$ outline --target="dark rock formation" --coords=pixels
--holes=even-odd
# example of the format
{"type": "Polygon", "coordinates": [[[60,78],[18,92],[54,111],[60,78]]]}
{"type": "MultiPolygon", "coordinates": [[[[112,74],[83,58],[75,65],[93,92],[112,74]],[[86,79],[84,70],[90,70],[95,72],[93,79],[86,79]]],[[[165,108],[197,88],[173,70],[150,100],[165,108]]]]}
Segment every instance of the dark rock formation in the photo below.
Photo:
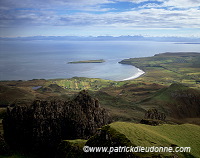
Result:
{"type": "Polygon", "coordinates": [[[166,117],[167,116],[163,113],[157,111],[157,109],[149,109],[145,114],[144,119],[141,120],[140,123],[149,125],[156,126],[163,123],[165,121],[166,117]]]}
{"type": "Polygon", "coordinates": [[[9,155],[10,153],[9,148],[7,144],[4,139],[3,135],[0,133],[0,155],[9,155]]]}
{"type": "Polygon", "coordinates": [[[101,108],[98,100],[93,98],[89,95],[87,91],[81,91],[77,97],[70,101],[64,101],[60,100],[48,101],[35,100],[31,105],[16,105],[11,111],[8,107],[7,115],[3,121],[5,137],[6,140],[11,147],[19,149],[20,148],[23,150],[34,149],[34,151],[43,152],[43,153],[48,152],[50,156],[55,150],[60,141],[64,139],[76,139],[78,138],[87,139],[96,132],[97,128],[102,126],[111,122],[109,117],[105,109],[101,108]]]}
{"type": "Polygon", "coordinates": [[[158,112],[157,109],[149,109],[145,114],[145,119],[152,119],[165,121],[166,117],[167,116],[163,113],[158,112]]]}
{"type": "Polygon", "coordinates": [[[139,122],[142,124],[151,125],[152,126],[156,126],[162,123],[162,122],[158,120],[153,120],[143,119],[139,122]]]}

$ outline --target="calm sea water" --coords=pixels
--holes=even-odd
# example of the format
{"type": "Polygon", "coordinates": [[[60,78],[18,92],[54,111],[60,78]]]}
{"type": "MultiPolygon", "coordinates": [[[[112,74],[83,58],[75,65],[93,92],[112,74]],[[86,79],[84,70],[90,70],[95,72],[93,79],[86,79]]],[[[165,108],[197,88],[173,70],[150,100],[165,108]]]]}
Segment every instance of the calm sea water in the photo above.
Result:
{"type": "Polygon", "coordinates": [[[119,64],[118,62],[124,59],[128,58],[152,56],[158,53],[171,52],[200,52],[200,44],[177,44],[165,42],[146,42],[124,41],[54,41],[0,41],[0,80],[19,80],[42,79],[67,78],[70,78],[75,76],[79,77],[83,77],[100,78],[114,80],[122,80],[130,77],[137,73],[138,69],[133,66],[119,64]],[[67,64],[69,61],[90,60],[93,59],[103,59],[107,61],[105,63],[67,64]]]}

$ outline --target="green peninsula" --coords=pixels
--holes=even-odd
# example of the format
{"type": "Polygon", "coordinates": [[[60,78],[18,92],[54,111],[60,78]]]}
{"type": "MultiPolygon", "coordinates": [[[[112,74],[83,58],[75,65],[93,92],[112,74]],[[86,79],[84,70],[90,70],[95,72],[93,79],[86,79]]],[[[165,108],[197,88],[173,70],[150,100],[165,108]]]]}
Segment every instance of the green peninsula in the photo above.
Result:
{"type": "Polygon", "coordinates": [[[177,82],[184,84],[190,87],[200,87],[200,53],[192,52],[178,52],[174,53],[168,52],[167,53],[157,54],[151,57],[135,58],[126,59],[121,61],[120,63],[123,64],[127,64],[135,66],[141,69],[146,72],[142,77],[135,79],[135,81],[139,81],[169,85],[172,83],[177,82]]]}
{"type": "Polygon", "coordinates": [[[89,60],[77,61],[67,62],[70,64],[85,63],[102,63],[106,61],[102,59],[98,59],[100,60],[89,60]]]}

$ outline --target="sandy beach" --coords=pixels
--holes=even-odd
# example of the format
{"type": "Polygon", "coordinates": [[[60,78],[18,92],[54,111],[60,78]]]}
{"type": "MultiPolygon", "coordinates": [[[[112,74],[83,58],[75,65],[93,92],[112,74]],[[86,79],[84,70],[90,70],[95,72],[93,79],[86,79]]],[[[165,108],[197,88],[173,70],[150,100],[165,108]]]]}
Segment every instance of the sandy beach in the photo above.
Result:
{"type": "Polygon", "coordinates": [[[141,70],[138,68],[138,73],[137,73],[130,77],[125,79],[123,79],[123,81],[130,80],[140,77],[141,75],[145,73],[145,72],[141,70]]]}

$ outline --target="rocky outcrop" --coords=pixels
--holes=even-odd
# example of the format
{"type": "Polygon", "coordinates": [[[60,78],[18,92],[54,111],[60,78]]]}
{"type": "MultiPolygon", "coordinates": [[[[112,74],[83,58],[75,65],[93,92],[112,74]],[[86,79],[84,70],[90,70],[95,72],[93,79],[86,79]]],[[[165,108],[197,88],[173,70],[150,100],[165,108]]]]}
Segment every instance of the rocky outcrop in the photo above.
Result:
{"type": "Polygon", "coordinates": [[[145,114],[144,119],[141,120],[140,123],[149,125],[156,126],[163,123],[165,121],[166,117],[166,115],[164,113],[158,112],[158,110],[154,108],[153,109],[149,109],[145,114]]]}
{"type": "Polygon", "coordinates": [[[69,101],[56,100],[52,101],[46,101],[36,100],[30,105],[16,105],[11,111],[8,107],[7,115],[3,121],[5,138],[8,143],[12,148],[23,149],[33,149],[40,152],[47,153],[45,152],[51,153],[55,150],[60,141],[64,139],[76,139],[78,138],[87,139],[96,132],[97,128],[102,126],[111,122],[110,118],[108,114],[104,109],[100,107],[98,100],[93,98],[89,95],[87,91],[81,91],[73,100],[69,101]]]}
{"type": "Polygon", "coordinates": [[[149,109],[145,114],[145,119],[152,119],[165,121],[166,117],[167,116],[163,113],[157,111],[159,110],[155,109],[149,109]]]}
{"type": "Polygon", "coordinates": [[[159,120],[151,120],[147,119],[143,119],[139,122],[142,124],[151,125],[152,126],[156,126],[160,124],[163,124],[163,122],[159,120]]]}

